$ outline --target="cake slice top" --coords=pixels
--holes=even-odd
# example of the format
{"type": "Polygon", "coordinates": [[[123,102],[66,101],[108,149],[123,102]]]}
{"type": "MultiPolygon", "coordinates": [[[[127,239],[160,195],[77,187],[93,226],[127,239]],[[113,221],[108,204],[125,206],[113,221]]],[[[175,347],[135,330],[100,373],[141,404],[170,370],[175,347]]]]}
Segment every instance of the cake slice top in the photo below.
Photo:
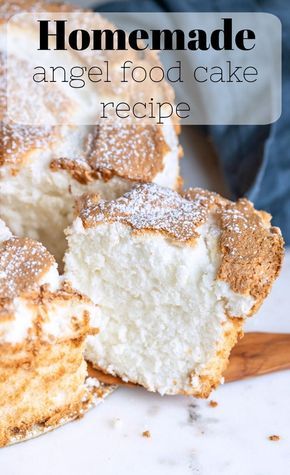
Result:
{"type": "Polygon", "coordinates": [[[29,238],[20,238],[13,236],[2,220],[0,220],[0,345],[4,344],[13,345],[17,344],[26,345],[28,349],[33,342],[41,340],[49,341],[57,339],[75,338],[87,333],[90,328],[89,313],[93,319],[96,310],[88,298],[77,292],[58,274],[57,265],[54,258],[42,244],[29,238]]]}
{"type": "Polygon", "coordinates": [[[257,211],[249,200],[242,198],[235,202],[222,198],[219,194],[196,188],[187,190],[184,194],[185,199],[194,200],[198,199],[202,201],[212,213],[220,229],[219,248],[221,255],[221,260],[217,278],[228,283],[233,291],[240,294],[251,294],[256,300],[256,304],[252,310],[252,314],[256,311],[269,292],[274,281],[280,272],[284,250],[284,242],[279,228],[271,226],[271,215],[264,211],[257,211]]]}
{"type": "Polygon", "coordinates": [[[11,299],[18,295],[31,290],[40,285],[42,279],[52,266],[56,267],[55,260],[42,244],[31,239],[27,238],[12,237],[0,244],[0,297],[5,296],[6,299],[11,299]]]}
{"type": "Polygon", "coordinates": [[[56,262],[54,258],[42,244],[29,238],[20,238],[13,236],[9,229],[1,219],[0,222],[0,309],[2,301],[2,308],[6,304],[19,296],[35,291],[41,285],[47,282],[56,287],[59,283],[59,279],[56,262]]]}
{"type": "Polygon", "coordinates": [[[150,183],[138,185],[123,196],[113,201],[109,201],[99,200],[98,195],[88,195],[84,197],[83,206],[80,213],[80,217],[85,228],[93,227],[102,222],[118,222],[128,225],[137,233],[156,232],[177,242],[186,243],[193,243],[198,236],[197,228],[206,221],[207,213],[206,207],[200,205],[198,200],[190,201],[185,199],[178,193],[166,188],[150,183]]]}
{"type": "Polygon", "coordinates": [[[123,125],[108,123],[99,123],[101,124],[89,128],[85,136],[79,153],[74,157],[70,152],[68,157],[53,159],[50,166],[52,170],[61,169],[66,170],[72,174],[75,178],[82,182],[88,182],[100,176],[106,181],[110,179],[114,176],[133,181],[140,181],[144,182],[153,180],[156,175],[164,169],[164,157],[169,150],[161,127],[149,125],[142,126],[137,124],[123,125]]]}
{"type": "Polygon", "coordinates": [[[251,202],[244,198],[239,200],[235,203],[222,197],[216,193],[196,188],[185,191],[182,195],[169,189],[161,187],[155,184],[140,184],[127,193],[122,197],[110,202],[102,200],[96,195],[90,195],[84,196],[79,204],[79,216],[84,228],[93,228],[103,223],[119,223],[129,226],[134,234],[143,235],[150,233],[156,233],[170,240],[172,244],[194,246],[199,236],[219,232],[219,247],[218,251],[220,263],[217,275],[217,279],[228,283],[231,289],[236,293],[253,296],[256,301],[253,313],[268,294],[272,284],[280,270],[283,254],[283,240],[279,229],[271,226],[271,217],[267,212],[255,210],[251,202]]]}

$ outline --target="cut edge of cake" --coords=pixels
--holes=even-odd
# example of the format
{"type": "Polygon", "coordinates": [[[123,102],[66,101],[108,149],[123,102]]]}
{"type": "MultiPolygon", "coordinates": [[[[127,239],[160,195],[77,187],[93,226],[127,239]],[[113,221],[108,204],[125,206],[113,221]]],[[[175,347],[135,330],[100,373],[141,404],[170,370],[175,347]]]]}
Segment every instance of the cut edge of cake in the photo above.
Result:
{"type": "Polygon", "coordinates": [[[12,235],[6,225],[0,219],[0,409],[1,413],[0,430],[0,447],[31,438],[53,429],[69,421],[82,416],[86,411],[101,401],[113,388],[98,381],[88,375],[84,354],[85,339],[87,335],[98,331],[94,324],[94,319],[97,309],[88,298],[76,291],[59,276],[55,260],[42,244],[27,238],[18,238],[12,235]]]}

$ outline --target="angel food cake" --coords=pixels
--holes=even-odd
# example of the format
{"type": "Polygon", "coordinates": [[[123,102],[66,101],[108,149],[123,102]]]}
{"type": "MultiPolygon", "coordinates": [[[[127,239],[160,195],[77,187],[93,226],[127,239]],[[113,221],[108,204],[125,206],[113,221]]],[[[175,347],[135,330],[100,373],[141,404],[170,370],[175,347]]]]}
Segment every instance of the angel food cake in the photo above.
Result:
{"type": "Polygon", "coordinates": [[[85,338],[92,329],[95,308],[87,298],[75,291],[59,277],[55,261],[51,254],[41,244],[30,239],[14,237],[1,220],[0,223],[0,415],[0,447],[4,445],[38,435],[82,414],[93,402],[96,392],[85,385],[87,370],[83,354],[85,338]]]}
{"type": "Polygon", "coordinates": [[[283,251],[283,242],[279,229],[272,227],[268,213],[255,210],[249,201],[242,199],[235,204],[216,194],[198,189],[190,189],[182,195],[151,183],[137,186],[120,198],[109,202],[95,195],[86,196],[80,204],[79,214],[67,232],[68,248],[65,258],[66,276],[78,290],[84,292],[100,307],[99,321],[100,333],[87,339],[86,358],[98,369],[162,394],[188,394],[205,398],[220,381],[232,348],[241,334],[245,319],[257,310],[267,295],[280,269],[283,251]]]}
{"type": "MultiPolygon", "coordinates": [[[[14,84],[13,95],[16,109],[21,111],[24,117],[32,110],[36,112],[45,106],[49,125],[20,125],[10,120],[7,114],[5,29],[6,23],[12,15],[22,12],[52,12],[75,11],[72,7],[37,1],[14,0],[0,3],[0,117],[1,121],[0,172],[0,216],[17,236],[28,236],[41,241],[60,263],[65,249],[65,240],[63,231],[71,221],[74,199],[85,192],[97,192],[105,199],[114,199],[131,189],[133,185],[139,182],[153,182],[175,189],[180,185],[179,162],[180,150],[177,137],[177,128],[169,121],[163,126],[148,124],[129,124],[101,121],[94,125],[65,125],[73,123],[72,119],[82,117],[82,124],[91,123],[92,105],[96,92],[92,85],[86,94],[73,97],[55,84],[50,94],[29,97],[31,107],[27,107],[27,98],[22,98],[23,81],[31,80],[30,74],[31,68],[29,43],[31,31],[27,30],[24,39],[19,37],[25,30],[25,25],[10,24],[9,31],[10,36],[15,39],[15,52],[9,56],[9,61],[15,60],[15,75],[11,69],[7,86],[14,84]],[[57,122],[61,110],[62,126],[57,122]],[[21,40],[21,48],[17,47],[21,40]],[[35,107],[36,100],[39,106],[35,107]]],[[[94,51],[89,54],[66,51],[65,61],[87,66],[110,59],[111,52],[103,52],[99,60],[94,51]]],[[[112,97],[129,100],[128,95],[134,96],[135,92],[125,88],[110,91],[112,97]]],[[[110,24],[103,18],[98,16],[98,26],[105,28],[110,24]]],[[[117,67],[124,56],[122,51],[111,68],[117,67]]],[[[173,90],[168,86],[166,93],[173,94],[173,90]]],[[[53,51],[50,51],[50,62],[53,63],[53,51]]],[[[102,94],[101,90],[97,89],[97,94],[102,94]]]]}

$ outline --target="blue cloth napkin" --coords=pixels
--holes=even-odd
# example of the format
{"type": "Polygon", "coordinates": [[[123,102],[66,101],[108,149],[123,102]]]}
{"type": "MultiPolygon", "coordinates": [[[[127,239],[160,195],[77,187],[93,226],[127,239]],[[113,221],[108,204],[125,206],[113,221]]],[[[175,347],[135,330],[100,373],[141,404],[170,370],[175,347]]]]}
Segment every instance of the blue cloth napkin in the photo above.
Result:
{"type": "Polygon", "coordinates": [[[176,0],[141,0],[135,1],[129,0],[106,3],[97,7],[97,11],[125,12],[130,11],[150,12],[159,11],[173,12],[182,11],[243,12],[268,12],[274,14],[280,18],[282,25],[283,44],[282,99],[282,114],[278,121],[272,124],[264,126],[209,126],[203,129],[211,138],[215,146],[222,170],[233,200],[245,195],[253,202],[257,208],[264,209],[273,214],[273,223],[281,228],[286,244],[290,245],[290,5],[284,0],[206,0],[180,0],[176,3],[176,0]]]}

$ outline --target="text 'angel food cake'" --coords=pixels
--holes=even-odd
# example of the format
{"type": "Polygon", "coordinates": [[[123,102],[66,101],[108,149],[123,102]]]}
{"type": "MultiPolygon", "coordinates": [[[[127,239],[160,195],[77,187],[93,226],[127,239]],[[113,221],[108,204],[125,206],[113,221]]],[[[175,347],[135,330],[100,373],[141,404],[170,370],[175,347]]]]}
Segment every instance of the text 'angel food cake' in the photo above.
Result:
{"type": "Polygon", "coordinates": [[[280,269],[283,252],[283,242],[279,229],[271,227],[269,214],[255,210],[246,198],[233,203],[216,194],[198,189],[189,190],[183,197],[171,190],[152,184],[138,185],[116,201],[106,202],[95,196],[85,196],[79,214],[67,232],[69,248],[65,258],[66,276],[78,290],[85,292],[100,308],[100,334],[88,337],[85,356],[96,367],[106,372],[163,394],[189,394],[206,397],[221,380],[231,349],[241,334],[244,320],[257,310],[267,295],[280,269]]]}
{"type": "Polygon", "coordinates": [[[43,245],[28,238],[18,238],[13,236],[0,219],[0,415],[0,447],[4,445],[38,435],[79,416],[107,392],[108,388],[102,388],[88,378],[85,385],[87,370],[83,355],[85,337],[90,333],[95,308],[87,298],[74,291],[62,281],[58,274],[55,260],[43,245]]]}
{"type": "MultiPolygon", "coordinates": [[[[86,192],[96,192],[101,194],[104,199],[114,199],[131,189],[133,185],[139,182],[154,182],[177,190],[180,183],[179,170],[179,160],[180,152],[177,136],[177,128],[169,121],[163,126],[136,123],[127,125],[121,121],[114,123],[103,121],[95,125],[59,125],[45,126],[19,125],[7,118],[5,29],[6,23],[11,16],[21,12],[72,12],[75,8],[36,1],[15,0],[1,2],[0,9],[0,106],[1,134],[0,161],[0,216],[17,236],[27,236],[40,240],[60,262],[66,245],[63,231],[71,221],[74,198],[86,192]]],[[[62,124],[72,124],[71,119],[82,114],[82,124],[90,123],[92,102],[101,92],[96,85],[87,85],[88,91],[83,101],[78,102],[54,85],[51,93],[42,97],[29,97],[31,104],[27,111],[35,110],[35,100],[42,101],[46,108],[51,123],[61,113],[62,124]]],[[[20,29],[10,24],[9,34],[15,37],[15,58],[10,54],[9,62],[15,59],[15,74],[10,74],[8,85],[15,84],[14,93],[17,110],[25,114],[25,107],[21,107],[23,100],[21,93],[23,81],[31,81],[30,42],[30,30],[25,31],[25,24],[20,29]],[[22,32],[20,49],[19,31],[22,32]]],[[[66,63],[78,64],[87,67],[112,59],[109,52],[85,54],[81,52],[66,50],[65,55],[66,63]]],[[[120,90],[111,90],[111,97],[121,101],[124,96],[127,100],[128,88],[124,87],[120,90]]],[[[101,29],[111,26],[105,19],[99,16],[98,24],[101,29]]],[[[119,52],[118,61],[129,59],[119,52]]],[[[50,53],[50,63],[53,64],[53,49],[50,53]]],[[[168,85],[167,92],[173,95],[173,91],[168,85]]]]}

